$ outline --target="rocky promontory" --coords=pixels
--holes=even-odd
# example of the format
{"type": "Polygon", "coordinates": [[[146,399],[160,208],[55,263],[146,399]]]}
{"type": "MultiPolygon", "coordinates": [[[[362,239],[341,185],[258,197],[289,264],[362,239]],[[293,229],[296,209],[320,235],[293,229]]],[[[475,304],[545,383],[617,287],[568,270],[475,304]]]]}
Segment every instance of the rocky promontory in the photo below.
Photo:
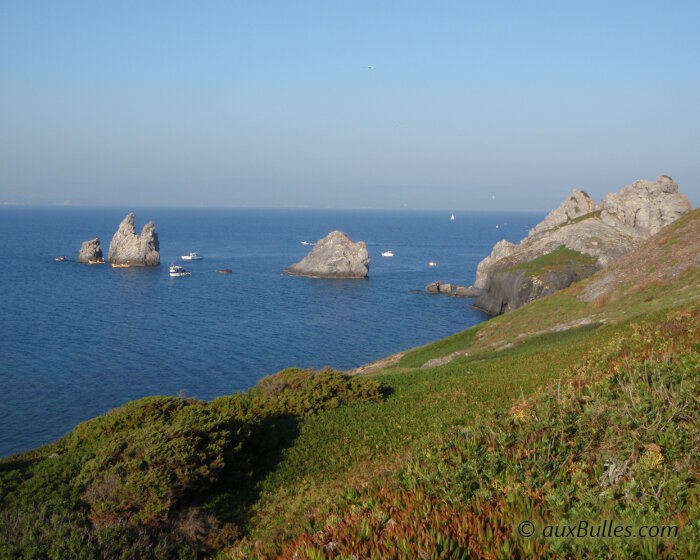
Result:
{"type": "Polygon", "coordinates": [[[94,239],[83,242],[77,258],[77,262],[90,264],[102,261],[103,263],[103,255],[100,244],[99,238],[94,238],[94,239]]]}
{"type": "Polygon", "coordinates": [[[158,235],[155,231],[154,223],[150,221],[144,226],[140,235],[136,234],[134,223],[134,215],[132,211],[123,219],[111,241],[108,254],[108,261],[113,264],[127,264],[131,266],[158,266],[160,262],[158,235]]]}
{"type": "Polygon", "coordinates": [[[353,242],[345,233],[335,230],[316,243],[313,249],[305,258],[284,270],[289,274],[303,276],[325,278],[365,278],[369,273],[370,259],[365,242],[353,242]]]}
{"type": "Polygon", "coordinates": [[[475,301],[475,306],[491,314],[504,313],[552,292],[568,287],[571,283],[591,275],[598,269],[605,267],[626,253],[638,243],[693,209],[688,198],[679,192],[677,184],[668,176],[662,175],[655,181],[637,180],[617,193],[607,194],[598,205],[584,191],[576,190],[541,222],[517,245],[504,240],[497,243],[491,254],[478,265],[474,287],[482,291],[475,301]]]}

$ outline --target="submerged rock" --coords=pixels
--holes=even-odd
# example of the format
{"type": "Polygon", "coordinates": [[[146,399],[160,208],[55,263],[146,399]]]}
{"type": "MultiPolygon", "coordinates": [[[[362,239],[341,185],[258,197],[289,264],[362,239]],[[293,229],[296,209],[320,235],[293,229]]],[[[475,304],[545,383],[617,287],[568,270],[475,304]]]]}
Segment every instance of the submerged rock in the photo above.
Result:
{"type": "Polygon", "coordinates": [[[95,238],[91,240],[83,242],[77,258],[77,262],[82,263],[92,263],[105,260],[101,249],[99,238],[95,238]]]}
{"type": "Polygon", "coordinates": [[[160,262],[158,235],[155,231],[154,223],[150,221],[144,226],[140,235],[136,235],[134,224],[134,213],[129,213],[121,222],[111,241],[108,254],[108,262],[115,264],[127,264],[131,266],[158,266],[160,262]]]}
{"type": "Polygon", "coordinates": [[[333,231],[315,244],[314,248],[305,258],[285,269],[288,274],[313,277],[328,278],[365,278],[369,273],[370,259],[365,242],[353,242],[345,233],[338,231],[333,231]]]}
{"type": "Polygon", "coordinates": [[[639,180],[625,187],[618,193],[610,193],[597,205],[584,191],[576,190],[541,222],[517,245],[504,240],[497,243],[491,254],[479,263],[474,287],[482,290],[474,306],[492,314],[499,314],[516,308],[528,302],[568,286],[573,282],[589,276],[618,259],[638,243],[693,209],[688,198],[678,192],[678,187],[669,176],[662,175],[654,182],[639,180]]]}

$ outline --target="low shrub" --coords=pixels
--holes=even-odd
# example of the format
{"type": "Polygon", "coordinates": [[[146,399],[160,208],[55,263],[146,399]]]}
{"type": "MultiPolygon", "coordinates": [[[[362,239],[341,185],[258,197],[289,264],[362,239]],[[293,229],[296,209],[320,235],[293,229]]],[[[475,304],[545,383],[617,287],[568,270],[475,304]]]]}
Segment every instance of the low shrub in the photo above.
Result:
{"type": "Polygon", "coordinates": [[[348,377],[337,371],[326,370],[318,372],[289,369],[263,380],[259,386],[246,393],[216,399],[210,403],[177,397],[151,397],[128,403],[102,416],[80,424],[65,438],[32,460],[5,462],[0,470],[0,557],[170,558],[176,556],[193,557],[225,546],[239,535],[236,525],[200,506],[206,496],[218,483],[241,485],[246,491],[259,477],[258,469],[271,468],[269,464],[294,434],[295,419],[356,401],[376,401],[382,398],[382,386],[374,380],[348,377]]]}

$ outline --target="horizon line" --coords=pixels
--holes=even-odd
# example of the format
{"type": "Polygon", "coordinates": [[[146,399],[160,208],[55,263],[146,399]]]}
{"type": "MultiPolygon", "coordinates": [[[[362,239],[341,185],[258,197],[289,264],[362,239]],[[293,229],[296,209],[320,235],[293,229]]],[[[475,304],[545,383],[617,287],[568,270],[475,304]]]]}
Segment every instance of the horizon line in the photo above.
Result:
{"type": "Polygon", "coordinates": [[[181,209],[204,209],[208,210],[217,209],[244,210],[325,210],[338,211],[342,210],[353,211],[386,211],[409,212],[444,212],[449,214],[454,212],[515,213],[537,213],[548,212],[552,210],[536,209],[529,209],[507,210],[476,208],[431,208],[397,207],[324,206],[292,205],[272,206],[220,205],[209,205],[202,204],[198,205],[138,204],[114,204],[59,202],[32,202],[0,201],[0,207],[66,208],[142,208],[151,209],[158,208],[181,209]]]}

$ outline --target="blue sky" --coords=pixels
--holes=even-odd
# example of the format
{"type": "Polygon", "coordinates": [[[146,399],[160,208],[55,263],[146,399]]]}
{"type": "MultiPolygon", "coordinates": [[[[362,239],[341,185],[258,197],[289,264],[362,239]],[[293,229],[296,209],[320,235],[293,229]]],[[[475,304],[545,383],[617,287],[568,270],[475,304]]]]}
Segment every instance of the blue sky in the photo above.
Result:
{"type": "Polygon", "coordinates": [[[0,202],[128,205],[288,206],[508,210],[547,210],[558,204],[573,187],[584,189],[596,199],[637,179],[670,174],[697,207],[700,197],[700,3],[692,2],[311,2],[230,1],[226,2],[46,2],[0,0],[0,202]]]}

